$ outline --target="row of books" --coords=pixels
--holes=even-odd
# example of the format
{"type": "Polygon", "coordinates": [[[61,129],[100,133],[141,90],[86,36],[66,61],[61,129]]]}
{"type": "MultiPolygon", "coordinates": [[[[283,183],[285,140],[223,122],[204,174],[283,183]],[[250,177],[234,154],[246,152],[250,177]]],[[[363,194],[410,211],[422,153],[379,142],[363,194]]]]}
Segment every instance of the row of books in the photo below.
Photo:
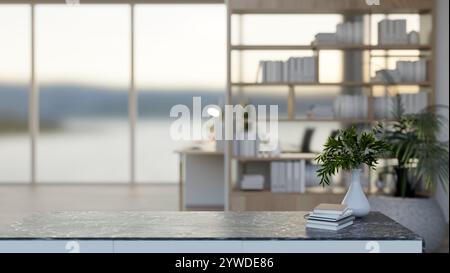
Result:
{"type": "Polygon", "coordinates": [[[425,82],[427,79],[427,71],[428,61],[422,57],[419,61],[396,61],[396,69],[384,69],[376,71],[375,77],[371,80],[374,82],[391,82],[395,83],[410,82],[416,83],[419,82],[425,82]]]}
{"type": "Polygon", "coordinates": [[[318,77],[317,72],[317,61],[315,57],[291,57],[286,61],[260,61],[261,81],[265,83],[298,82],[316,82],[318,77]]]}
{"type": "MultiPolygon", "coordinates": [[[[425,91],[412,94],[401,94],[400,99],[404,109],[405,114],[417,113],[423,110],[427,107],[428,103],[428,95],[425,91]]],[[[375,118],[392,118],[397,106],[397,102],[395,98],[391,97],[376,97],[374,100],[374,114],[375,118]]]]}
{"type": "Polygon", "coordinates": [[[314,45],[323,45],[346,44],[363,44],[363,26],[362,22],[344,22],[346,23],[341,23],[336,26],[336,33],[318,33],[315,37],[314,41],[311,43],[314,45]]]}
{"type": "MultiPolygon", "coordinates": [[[[335,118],[345,119],[360,118],[368,118],[368,97],[364,95],[341,95],[335,99],[333,106],[333,111],[335,118]]],[[[419,93],[400,94],[400,99],[404,107],[405,113],[418,113],[428,106],[427,92],[417,92],[419,93]]],[[[391,118],[396,106],[395,98],[391,96],[387,96],[385,97],[375,97],[373,101],[373,109],[375,118],[391,118]]]]}
{"type": "Polygon", "coordinates": [[[299,161],[275,161],[271,162],[270,169],[270,187],[272,192],[293,192],[304,193],[306,184],[305,183],[305,160],[299,161]]]}
{"type": "Polygon", "coordinates": [[[368,97],[364,95],[342,95],[337,97],[334,101],[333,106],[333,111],[336,118],[348,119],[353,118],[367,118],[368,112],[368,97]]]}
{"type": "Polygon", "coordinates": [[[314,210],[307,215],[307,222],[306,227],[309,228],[329,230],[336,231],[352,225],[355,218],[352,214],[352,210],[344,204],[331,204],[323,203],[315,207],[314,210]]]}
{"type": "Polygon", "coordinates": [[[415,31],[407,33],[407,21],[404,19],[393,20],[389,19],[383,19],[378,24],[378,45],[389,45],[398,44],[402,45],[409,44],[419,44],[420,40],[419,33],[415,31]]]}

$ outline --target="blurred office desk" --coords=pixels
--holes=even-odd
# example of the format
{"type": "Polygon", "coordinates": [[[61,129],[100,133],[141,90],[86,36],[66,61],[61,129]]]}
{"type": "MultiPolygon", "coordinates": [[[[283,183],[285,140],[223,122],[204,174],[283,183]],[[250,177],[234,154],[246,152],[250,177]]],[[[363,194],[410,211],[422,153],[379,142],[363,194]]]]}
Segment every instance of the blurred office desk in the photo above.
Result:
{"type": "Polygon", "coordinates": [[[66,252],[70,251],[89,252],[152,252],[175,253],[186,252],[191,253],[200,252],[204,253],[215,252],[235,253],[250,252],[260,253],[269,252],[295,253],[310,252],[316,253],[323,252],[422,252],[422,239],[417,235],[386,216],[378,212],[371,212],[368,216],[356,220],[353,225],[338,231],[330,231],[306,228],[304,216],[307,212],[184,212],[106,211],[66,212],[40,213],[26,218],[12,226],[10,231],[0,235],[0,252],[66,252]]]}
{"type": "Polygon", "coordinates": [[[224,206],[224,157],[223,152],[205,148],[190,148],[175,151],[179,154],[179,210],[192,209],[217,209],[222,210],[224,206]]]}

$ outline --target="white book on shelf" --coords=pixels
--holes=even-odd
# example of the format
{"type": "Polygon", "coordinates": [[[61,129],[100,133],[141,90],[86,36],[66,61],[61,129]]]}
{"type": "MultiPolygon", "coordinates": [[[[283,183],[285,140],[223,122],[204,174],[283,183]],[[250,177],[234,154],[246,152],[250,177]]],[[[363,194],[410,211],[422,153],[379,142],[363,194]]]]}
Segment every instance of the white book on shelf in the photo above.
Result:
{"type": "Polygon", "coordinates": [[[270,172],[270,190],[273,192],[277,192],[277,187],[276,183],[277,179],[277,162],[273,161],[270,164],[271,167],[270,172]]]}
{"type": "Polygon", "coordinates": [[[290,67],[291,69],[290,74],[291,76],[290,81],[292,82],[296,82],[298,81],[297,78],[298,62],[296,57],[292,57],[290,67]]]}
{"type": "Polygon", "coordinates": [[[280,172],[279,186],[280,192],[286,192],[287,185],[286,180],[286,166],[285,162],[281,162],[280,160],[279,164],[280,172]]]}
{"type": "Polygon", "coordinates": [[[293,163],[292,161],[288,161],[284,164],[286,164],[286,192],[293,192],[293,163]]]}
{"type": "Polygon", "coordinates": [[[274,82],[275,80],[275,72],[274,61],[269,61],[268,64],[269,71],[268,69],[269,75],[269,82],[274,82]]]}
{"type": "Polygon", "coordinates": [[[344,43],[343,36],[344,36],[343,33],[343,23],[340,23],[336,25],[336,37],[337,43],[341,44],[344,43]]]}
{"type": "Polygon", "coordinates": [[[289,83],[289,62],[287,61],[285,62],[283,62],[282,77],[283,75],[283,82],[287,83],[288,81],[289,83]]]}
{"type": "Polygon", "coordinates": [[[281,61],[277,61],[276,64],[276,82],[283,82],[283,62],[281,61]]]}
{"type": "Polygon", "coordinates": [[[360,45],[363,44],[364,41],[363,36],[363,23],[361,22],[354,22],[353,25],[353,32],[354,34],[353,39],[353,43],[356,44],[360,45]]]}
{"type": "Polygon", "coordinates": [[[277,181],[278,187],[278,192],[284,192],[284,166],[283,162],[279,161],[278,164],[278,177],[277,181]]]}
{"type": "Polygon", "coordinates": [[[306,161],[304,160],[302,160],[298,163],[299,167],[299,184],[300,186],[299,191],[300,193],[304,193],[306,189],[306,161]]]}
{"type": "Polygon", "coordinates": [[[300,57],[298,58],[296,58],[296,69],[295,78],[295,82],[303,82],[304,80],[304,76],[303,78],[304,72],[304,59],[300,57]]]}
{"type": "Polygon", "coordinates": [[[404,70],[404,79],[401,80],[404,82],[409,82],[413,81],[414,75],[413,63],[410,61],[404,61],[404,66],[403,64],[404,70]]]}
{"type": "Polygon", "coordinates": [[[414,113],[416,113],[420,111],[421,110],[422,102],[420,100],[421,96],[421,92],[419,90],[419,93],[415,94],[412,95],[413,99],[413,109],[414,113]]]}
{"type": "Polygon", "coordinates": [[[407,42],[408,36],[407,38],[406,24],[406,20],[402,19],[398,19],[400,20],[393,20],[394,30],[394,38],[395,44],[403,44],[401,45],[407,44],[408,40],[407,42]]]}
{"type": "Polygon", "coordinates": [[[265,61],[264,63],[265,73],[265,77],[266,81],[264,82],[268,83],[271,82],[271,61],[265,61]]]}
{"type": "Polygon", "coordinates": [[[412,96],[409,94],[405,94],[401,95],[403,96],[405,104],[406,112],[407,113],[413,113],[412,100],[411,102],[412,96]]]}
{"type": "Polygon", "coordinates": [[[377,23],[378,28],[378,36],[377,34],[378,40],[378,44],[381,45],[385,44],[385,37],[387,28],[386,25],[386,20],[382,20],[377,23]]]}
{"type": "Polygon", "coordinates": [[[268,77],[267,76],[268,81],[266,81],[270,83],[274,81],[274,68],[273,61],[267,61],[267,65],[268,77]]]}
{"type": "Polygon", "coordinates": [[[387,27],[388,25],[387,38],[387,44],[389,44],[391,45],[396,43],[395,30],[395,24],[393,20],[388,20],[387,27]]]}
{"type": "Polygon", "coordinates": [[[419,106],[420,108],[418,97],[419,99],[419,94],[410,94],[408,95],[412,98],[410,99],[411,101],[411,113],[417,113],[419,110],[419,106]]]}
{"type": "Polygon", "coordinates": [[[307,57],[303,57],[302,60],[302,72],[301,76],[302,78],[302,82],[308,82],[309,80],[309,65],[309,61],[307,57]]]}
{"type": "Polygon", "coordinates": [[[299,162],[301,161],[294,161],[293,164],[293,192],[300,192],[300,172],[299,167],[300,169],[299,162]]]}
{"type": "Polygon", "coordinates": [[[269,62],[270,68],[270,82],[276,82],[276,66],[275,61],[271,61],[269,62]]]}
{"type": "Polygon", "coordinates": [[[275,191],[273,192],[281,192],[282,190],[282,185],[281,181],[282,177],[281,171],[282,171],[280,162],[278,161],[274,161],[275,167],[275,179],[274,183],[275,187],[275,191]]]}
{"type": "Polygon", "coordinates": [[[344,24],[345,42],[347,44],[352,44],[353,42],[353,35],[354,37],[353,28],[353,23],[349,22],[347,22],[344,24]]]}
{"type": "Polygon", "coordinates": [[[420,98],[419,100],[421,103],[421,105],[419,110],[422,110],[428,106],[428,96],[426,91],[420,91],[419,94],[420,94],[420,98]]]}
{"type": "Polygon", "coordinates": [[[314,55],[312,58],[312,76],[311,81],[313,82],[317,82],[318,80],[317,68],[318,64],[317,63],[317,59],[314,55]]]}
{"type": "Polygon", "coordinates": [[[406,68],[407,62],[403,61],[397,61],[396,64],[396,68],[398,71],[400,75],[402,81],[404,82],[406,78],[406,68]]]}
{"type": "Polygon", "coordinates": [[[291,57],[288,60],[288,65],[289,77],[288,81],[291,82],[295,82],[295,77],[296,67],[295,58],[291,57]]]}
{"type": "Polygon", "coordinates": [[[392,25],[390,20],[386,19],[385,19],[381,21],[379,25],[379,29],[381,38],[381,44],[379,40],[379,44],[384,45],[391,44],[391,36],[392,36],[390,32],[391,30],[390,26],[392,25]]]}
{"type": "Polygon", "coordinates": [[[422,58],[420,60],[416,61],[414,65],[415,75],[415,82],[425,82],[426,80],[426,60],[422,58]]]}
{"type": "Polygon", "coordinates": [[[312,82],[314,77],[314,71],[313,57],[305,57],[304,60],[304,79],[302,79],[306,82],[312,82]]]}

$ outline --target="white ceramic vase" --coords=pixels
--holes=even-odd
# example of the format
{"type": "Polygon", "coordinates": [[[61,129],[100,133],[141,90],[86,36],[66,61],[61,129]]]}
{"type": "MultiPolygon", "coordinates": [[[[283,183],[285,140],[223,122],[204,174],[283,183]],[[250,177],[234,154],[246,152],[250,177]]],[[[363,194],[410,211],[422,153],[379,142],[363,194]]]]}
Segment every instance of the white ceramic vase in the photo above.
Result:
{"type": "Polygon", "coordinates": [[[362,169],[354,169],[351,173],[351,184],[341,204],[345,204],[353,210],[353,215],[357,217],[362,217],[366,215],[370,212],[370,205],[367,199],[361,186],[360,180],[362,169]]]}

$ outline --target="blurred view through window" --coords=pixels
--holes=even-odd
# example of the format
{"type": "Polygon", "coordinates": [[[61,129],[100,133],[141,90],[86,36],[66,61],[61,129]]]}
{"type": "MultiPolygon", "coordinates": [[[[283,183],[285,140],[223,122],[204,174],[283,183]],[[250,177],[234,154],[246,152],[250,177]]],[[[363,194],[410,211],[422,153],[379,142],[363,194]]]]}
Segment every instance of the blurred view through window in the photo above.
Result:
{"type": "MultiPolygon", "coordinates": [[[[35,43],[36,65],[35,71],[39,90],[39,132],[36,145],[37,152],[36,163],[37,182],[62,183],[66,182],[127,183],[130,177],[130,124],[128,114],[129,85],[131,74],[131,7],[127,5],[80,5],[74,6],[41,4],[35,6],[35,43]]],[[[226,9],[224,5],[135,5],[135,76],[138,93],[138,115],[136,135],[136,177],[139,182],[175,182],[178,178],[177,156],[174,150],[190,143],[175,142],[169,139],[170,109],[175,104],[192,105],[192,96],[201,96],[204,103],[217,103],[224,92],[226,63],[225,22],[226,9]]],[[[0,182],[30,182],[30,137],[28,126],[31,54],[31,7],[27,5],[0,5],[0,182]]]]}

